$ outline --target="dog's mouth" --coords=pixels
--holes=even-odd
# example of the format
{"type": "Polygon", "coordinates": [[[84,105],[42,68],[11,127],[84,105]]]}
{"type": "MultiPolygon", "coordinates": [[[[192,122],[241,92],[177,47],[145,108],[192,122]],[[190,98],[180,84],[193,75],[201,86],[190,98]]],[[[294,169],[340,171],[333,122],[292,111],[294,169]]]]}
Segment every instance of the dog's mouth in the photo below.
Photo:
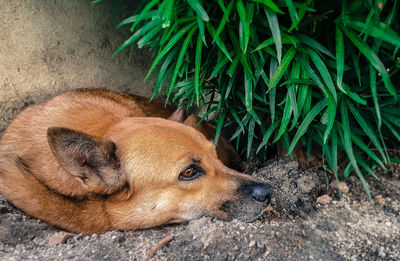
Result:
{"type": "Polygon", "coordinates": [[[253,222],[259,218],[263,213],[269,204],[271,200],[272,189],[271,186],[265,183],[250,181],[251,182],[246,182],[240,185],[237,191],[238,194],[238,198],[234,200],[230,200],[223,203],[218,211],[223,212],[222,219],[228,220],[237,219],[246,222],[253,222]]]}
{"type": "Polygon", "coordinates": [[[230,221],[234,219],[237,219],[241,221],[250,223],[255,221],[262,215],[269,204],[270,199],[268,202],[258,203],[253,200],[249,199],[243,199],[245,200],[233,201],[227,201],[221,206],[219,210],[225,214],[221,218],[227,221],[230,221]]]}

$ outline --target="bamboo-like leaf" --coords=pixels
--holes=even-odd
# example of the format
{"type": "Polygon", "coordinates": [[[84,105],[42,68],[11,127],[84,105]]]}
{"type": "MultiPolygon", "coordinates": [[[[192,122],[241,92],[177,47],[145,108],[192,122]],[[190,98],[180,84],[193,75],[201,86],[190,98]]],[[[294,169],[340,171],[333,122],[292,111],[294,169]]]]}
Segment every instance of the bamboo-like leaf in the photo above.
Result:
{"type": "Polygon", "coordinates": [[[345,17],[342,19],[345,24],[360,32],[364,32],[364,28],[369,28],[367,29],[368,35],[369,35],[373,37],[387,42],[395,46],[400,47],[400,36],[393,30],[388,26],[382,23],[379,24],[379,26],[369,25],[360,21],[357,21],[356,18],[349,16],[351,17],[345,17]]]}
{"type": "Polygon", "coordinates": [[[162,27],[161,25],[157,25],[147,33],[140,39],[138,40],[137,44],[139,49],[143,47],[145,45],[149,43],[153,37],[154,37],[161,31],[162,27]]]}
{"type": "Polygon", "coordinates": [[[205,35],[205,27],[204,22],[198,14],[197,17],[197,23],[198,21],[199,32],[201,36],[201,38],[205,46],[207,47],[207,45],[205,35]]]}
{"type": "Polygon", "coordinates": [[[336,27],[336,55],[337,75],[337,85],[340,90],[345,93],[346,93],[343,88],[342,85],[343,78],[344,72],[344,49],[343,34],[341,30],[337,24],[336,27]]]}
{"type": "MultiPolygon", "coordinates": [[[[133,23],[139,18],[139,15],[133,15],[123,20],[117,27],[118,28],[122,27],[123,26],[128,24],[133,23]]],[[[157,15],[158,14],[158,10],[151,10],[153,11],[149,11],[141,15],[140,19],[145,20],[151,18],[157,15]]]]}
{"type": "Polygon", "coordinates": [[[295,34],[295,35],[299,41],[321,52],[329,56],[330,58],[335,59],[335,57],[327,48],[317,41],[305,35],[301,34],[295,34]]]}
{"type": "Polygon", "coordinates": [[[252,112],[253,110],[252,106],[253,96],[253,88],[252,79],[252,75],[248,75],[245,70],[244,74],[244,78],[245,94],[245,105],[248,112],[252,112]]]}
{"type": "Polygon", "coordinates": [[[239,39],[240,47],[244,54],[245,52],[246,54],[248,44],[250,37],[250,28],[248,18],[247,20],[246,10],[242,1],[243,0],[238,0],[236,6],[237,11],[239,15],[240,20],[239,29],[239,39]],[[244,33],[240,33],[241,30],[244,33]]]}
{"type": "Polygon", "coordinates": [[[298,22],[298,17],[296,9],[292,1],[293,0],[285,0],[286,5],[288,8],[290,17],[292,21],[292,27],[293,25],[296,29],[297,31],[298,27],[297,27],[299,20],[298,22]]]}
{"type": "Polygon", "coordinates": [[[387,120],[383,119],[382,119],[384,124],[385,124],[387,128],[391,131],[394,137],[400,142],[400,135],[396,130],[393,125],[390,124],[387,120]]]}
{"type": "Polygon", "coordinates": [[[217,121],[216,132],[214,142],[214,144],[218,144],[218,141],[220,136],[224,121],[225,117],[227,112],[225,110],[218,119],[217,121]]]}
{"type": "Polygon", "coordinates": [[[315,66],[319,72],[321,76],[324,81],[336,103],[337,101],[337,94],[331,77],[327,68],[322,60],[317,53],[310,49],[308,49],[308,53],[315,66]]]}
{"type": "Polygon", "coordinates": [[[352,103],[348,102],[347,101],[347,105],[356,120],[361,127],[374,145],[378,150],[382,157],[385,162],[387,162],[387,159],[384,153],[384,150],[375,133],[368,123],[366,121],[352,103]]]}
{"type": "Polygon", "coordinates": [[[276,86],[280,80],[290,64],[296,53],[296,49],[292,47],[292,48],[288,50],[283,58],[276,71],[272,77],[268,86],[268,90],[270,90],[276,86]]]}
{"type": "Polygon", "coordinates": [[[130,30],[133,31],[134,31],[139,22],[143,20],[146,16],[149,10],[155,6],[155,5],[159,3],[160,0],[152,0],[142,9],[140,13],[137,17],[132,25],[130,30]]]}
{"type": "MultiPolygon", "coordinates": [[[[275,119],[276,101],[276,88],[272,88],[269,92],[269,101],[271,116],[271,122],[274,123],[275,119]]],[[[276,59],[271,59],[270,64],[270,70],[269,75],[270,73],[270,78],[274,76],[276,73],[278,65],[276,59]]]]}
{"type": "Polygon", "coordinates": [[[171,18],[175,0],[166,0],[166,5],[165,9],[163,13],[163,20],[162,27],[165,28],[170,26],[171,22],[171,18]]]}
{"type": "Polygon", "coordinates": [[[376,82],[376,72],[372,65],[369,66],[370,74],[370,87],[376,114],[376,116],[378,120],[378,128],[380,128],[382,123],[380,108],[378,98],[376,82]]]}
{"type": "Polygon", "coordinates": [[[264,135],[263,140],[259,146],[258,146],[256,154],[257,153],[262,149],[262,148],[267,146],[268,144],[268,142],[271,136],[277,127],[280,123],[280,121],[277,121],[272,124],[271,124],[264,135]]]}
{"type": "Polygon", "coordinates": [[[351,138],[356,145],[362,150],[366,153],[377,163],[384,169],[386,169],[384,164],[372,150],[368,148],[368,147],[362,140],[362,139],[357,136],[353,133],[351,133],[351,138]]]}
{"type": "Polygon", "coordinates": [[[340,106],[342,119],[342,132],[339,131],[344,149],[349,159],[352,166],[356,172],[357,175],[362,183],[365,190],[366,190],[367,194],[371,201],[371,195],[367,184],[359,168],[353,152],[353,148],[351,140],[351,134],[349,121],[348,114],[346,106],[346,102],[342,101],[340,106]]]}
{"type": "Polygon", "coordinates": [[[199,33],[197,41],[195,59],[195,86],[196,102],[199,107],[199,101],[200,77],[201,60],[202,50],[202,45],[201,34],[199,33]]]}
{"type": "Polygon", "coordinates": [[[255,2],[261,3],[270,8],[270,9],[276,13],[285,14],[282,10],[280,10],[278,6],[271,0],[251,0],[255,2]]]}
{"type": "Polygon", "coordinates": [[[168,43],[160,52],[154,60],[153,63],[150,68],[148,73],[145,78],[146,79],[148,78],[154,69],[157,65],[162,59],[178,41],[190,30],[191,30],[193,26],[194,28],[195,22],[193,22],[185,26],[174,35],[168,43]]]}
{"type": "Polygon", "coordinates": [[[336,102],[330,93],[321,82],[316,74],[311,67],[307,64],[305,66],[308,74],[317,84],[320,88],[325,96],[325,100],[327,104],[328,108],[328,120],[326,130],[324,134],[324,143],[326,142],[333,127],[334,122],[336,115],[336,102]]]}
{"type": "Polygon", "coordinates": [[[265,13],[267,17],[271,32],[276,46],[278,63],[281,63],[282,51],[281,33],[280,32],[279,24],[276,13],[271,12],[271,11],[266,8],[264,8],[265,13]]]}
{"type": "Polygon", "coordinates": [[[177,78],[178,72],[181,67],[182,62],[184,57],[186,53],[187,48],[191,40],[194,33],[197,28],[195,26],[187,35],[185,40],[182,45],[181,50],[177,59],[175,69],[171,77],[171,81],[170,86],[168,90],[166,101],[167,102],[171,94],[173,87],[174,87],[176,78],[177,78]]]}
{"type": "Polygon", "coordinates": [[[207,22],[209,21],[209,17],[207,13],[204,9],[203,7],[198,0],[187,0],[188,3],[195,12],[200,15],[203,20],[203,21],[207,22]]]}
{"type": "Polygon", "coordinates": [[[207,23],[206,25],[209,32],[213,38],[215,42],[220,49],[226,56],[231,62],[232,60],[229,53],[226,48],[224,43],[222,41],[220,37],[216,35],[215,29],[214,28],[211,23],[207,23]]]}
{"type": "Polygon", "coordinates": [[[252,146],[253,138],[254,138],[254,134],[255,124],[256,120],[252,117],[249,123],[248,133],[247,148],[247,158],[249,158],[252,146]]]}
{"type": "Polygon", "coordinates": [[[341,24],[340,27],[344,33],[349,39],[358,49],[370,62],[374,67],[381,75],[385,86],[389,93],[396,97],[396,92],[391,82],[387,71],[385,67],[381,61],[375,53],[366,44],[366,43],[361,40],[356,36],[344,27],[341,24]]]}
{"type": "Polygon", "coordinates": [[[148,23],[138,30],[128,39],[124,42],[121,46],[113,55],[114,56],[124,49],[128,46],[132,44],[143,35],[153,28],[154,27],[159,24],[160,21],[159,18],[148,23]]]}
{"type": "Polygon", "coordinates": [[[289,123],[292,112],[291,103],[291,101],[288,94],[285,99],[285,105],[281,121],[281,124],[276,137],[273,142],[275,142],[274,143],[278,141],[284,133],[285,132],[287,132],[287,126],[289,123]]]}
{"type": "Polygon", "coordinates": [[[158,76],[153,93],[151,99],[151,101],[160,90],[168,75],[167,70],[176,53],[176,49],[174,49],[168,54],[159,70],[158,76]]]}
{"type": "MultiPolygon", "coordinates": [[[[218,38],[220,34],[224,29],[226,24],[229,20],[229,17],[231,13],[234,3],[234,1],[230,1],[227,7],[226,6],[226,10],[223,10],[223,16],[215,33],[213,43],[214,43],[217,36],[218,38]]],[[[220,0],[217,2],[222,2],[222,0],[220,0]]],[[[219,5],[222,5],[223,7],[223,3],[219,5]]]]}
{"type": "Polygon", "coordinates": [[[310,124],[326,105],[325,101],[321,100],[314,106],[306,116],[301,124],[298,129],[292,141],[288,150],[288,154],[292,153],[293,150],[295,146],[299,140],[304,134],[307,130],[310,124]]]}

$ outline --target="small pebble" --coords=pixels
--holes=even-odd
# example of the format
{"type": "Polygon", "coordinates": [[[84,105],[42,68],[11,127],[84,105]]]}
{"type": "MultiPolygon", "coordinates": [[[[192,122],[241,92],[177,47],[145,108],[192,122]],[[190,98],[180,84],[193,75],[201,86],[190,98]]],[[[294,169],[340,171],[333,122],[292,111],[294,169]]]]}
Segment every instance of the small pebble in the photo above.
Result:
{"type": "Polygon", "coordinates": [[[331,201],[331,197],[329,195],[325,194],[326,195],[323,195],[317,198],[316,202],[323,205],[329,204],[331,201]]]}

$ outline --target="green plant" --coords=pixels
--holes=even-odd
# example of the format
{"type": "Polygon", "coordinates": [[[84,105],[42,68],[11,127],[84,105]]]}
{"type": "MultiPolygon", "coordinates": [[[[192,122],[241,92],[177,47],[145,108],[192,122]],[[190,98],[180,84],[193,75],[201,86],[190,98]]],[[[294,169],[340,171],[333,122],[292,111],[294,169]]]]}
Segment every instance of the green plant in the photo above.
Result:
{"type": "Polygon", "coordinates": [[[386,148],[398,146],[400,139],[399,73],[400,63],[398,55],[400,22],[397,0],[374,0],[336,1],[306,0],[297,2],[290,0],[222,0],[212,1],[190,0],[153,0],[141,2],[135,14],[122,21],[119,26],[127,26],[134,34],[121,45],[116,54],[135,43],[140,47],[149,46],[156,56],[146,78],[152,74],[156,76],[153,98],[166,85],[167,100],[171,99],[187,106],[206,105],[207,111],[204,118],[213,112],[217,114],[217,140],[222,126],[233,124],[237,130],[231,138],[238,143],[245,138],[247,145],[244,153],[249,156],[253,148],[262,156],[268,146],[279,141],[286,147],[290,156],[297,142],[303,143],[309,155],[312,146],[322,149],[322,159],[338,178],[338,169],[343,170],[344,177],[348,177],[353,169],[370,195],[364,176],[370,174],[376,177],[373,170],[376,165],[383,167],[391,161],[386,148]]]}

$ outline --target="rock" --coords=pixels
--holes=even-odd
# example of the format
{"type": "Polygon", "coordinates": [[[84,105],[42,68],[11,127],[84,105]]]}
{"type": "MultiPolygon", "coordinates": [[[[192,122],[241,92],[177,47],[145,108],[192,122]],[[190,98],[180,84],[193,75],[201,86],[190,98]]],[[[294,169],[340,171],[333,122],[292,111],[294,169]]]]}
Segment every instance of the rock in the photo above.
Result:
{"type": "Polygon", "coordinates": [[[340,190],[341,193],[347,193],[349,192],[349,188],[346,183],[341,181],[337,182],[338,181],[333,181],[330,184],[330,186],[332,189],[336,189],[340,190]]]}
{"type": "Polygon", "coordinates": [[[62,232],[57,232],[52,235],[49,239],[48,241],[49,245],[56,245],[65,243],[67,240],[73,236],[75,235],[70,233],[69,233],[61,231],[62,232]]]}
{"type": "Polygon", "coordinates": [[[326,195],[323,195],[317,198],[316,202],[323,205],[329,204],[331,201],[331,197],[329,195],[325,194],[326,195]]]}
{"type": "Polygon", "coordinates": [[[299,178],[297,181],[297,185],[301,192],[302,193],[307,194],[311,192],[311,190],[315,187],[315,183],[312,181],[311,177],[307,176],[306,176],[299,178]]]}
{"type": "Polygon", "coordinates": [[[386,204],[386,199],[384,198],[380,195],[378,195],[375,200],[375,202],[381,206],[385,206],[386,204]]]}

